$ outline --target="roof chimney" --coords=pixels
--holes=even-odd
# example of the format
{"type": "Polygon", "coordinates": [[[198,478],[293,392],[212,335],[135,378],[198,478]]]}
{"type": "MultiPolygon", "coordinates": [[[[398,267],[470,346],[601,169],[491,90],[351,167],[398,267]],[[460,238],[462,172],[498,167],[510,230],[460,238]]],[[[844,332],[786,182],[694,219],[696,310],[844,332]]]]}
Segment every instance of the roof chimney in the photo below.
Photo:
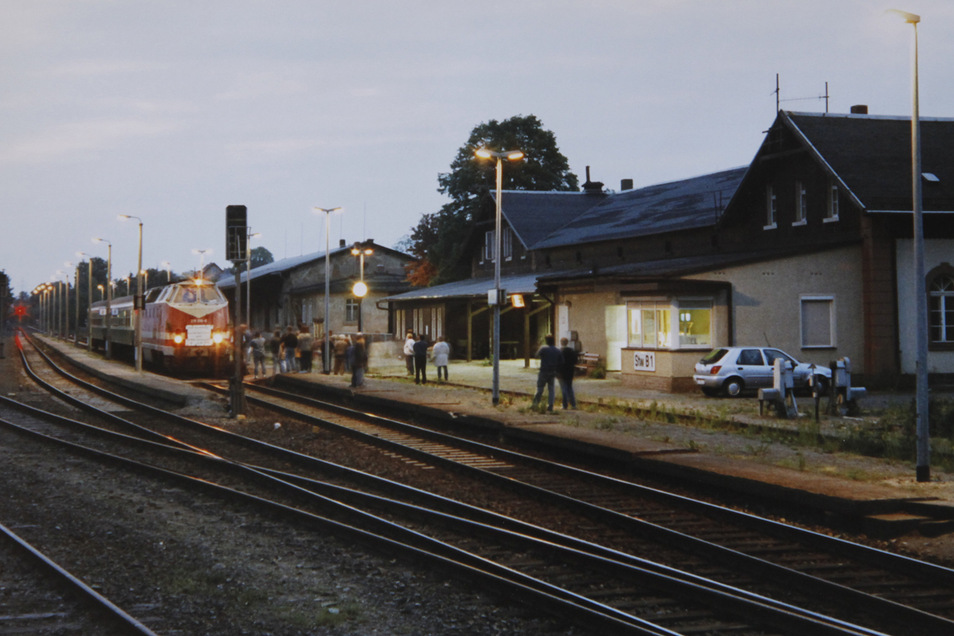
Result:
{"type": "Polygon", "coordinates": [[[620,188],[621,191],[632,190],[634,187],[634,180],[631,178],[624,178],[626,179],[621,179],[621,183],[620,188]]]}
{"type": "Polygon", "coordinates": [[[854,105],[850,107],[850,114],[868,115],[868,105],[854,105]]]}
{"type": "Polygon", "coordinates": [[[590,166],[586,166],[586,181],[582,187],[584,192],[588,194],[598,194],[602,193],[603,186],[603,182],[593,182],[590,178],[590,166]]]}

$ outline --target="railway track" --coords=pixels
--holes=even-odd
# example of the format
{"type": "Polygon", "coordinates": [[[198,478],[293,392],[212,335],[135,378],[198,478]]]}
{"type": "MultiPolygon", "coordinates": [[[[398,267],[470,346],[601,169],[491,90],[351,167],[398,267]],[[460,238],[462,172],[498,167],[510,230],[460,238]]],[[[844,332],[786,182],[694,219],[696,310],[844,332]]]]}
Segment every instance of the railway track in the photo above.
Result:
{"type": "Polygon", "coordinates": [[[151,630],[65,569],[15,533],[12,529],[0,524],[0,600],[0,634],[43,634],[98,633],[104,636],[135,635],[155,635],[151,630]]]}
{"type": "MultiPolygon", "coordinates": [[[[529,496],[550,511],[535,511],[535,520],[547,522],[547,517],[570,517],[586,540],[542,528],[546,523],[524,523],[414,491],[395,496],[396,485],[377,483],[373,476],[352,474],[347,479],[362,486],[366,492],[324,481],[301,471],[289,472],[289,464],[313,464],[316,460],[259,445],[254,460],[259,481],[264,475],[348,505],[402,518],[399,534],[413,531],[415,538],[442,527],[439,543],[470,554],[470,559],[495,563],[535,581],[530,587],[549,600],[560,598],[595,612],[614,629],[675,630],[708,631],[732,628],[742,633],[854,633],[905,633],[915,623],[921,633],[951,633],[950,608],[941,599],[950,599],[950,571],[776,524],[614,480],[481,445],[437,436],[432,432],[336,409],[333,418],[308,419],[308,426],[345,427],[349,436],[362,435],[364,446],[389,446],[387,452],[427,471],[443,470],[466,471],[485,483],[496,482],[499,493],[513,491],[508,506],[521,507],[529,496]],[[838,614],[839,605],[862,605],[869,627],[851,625],[856,618],[838,614]],[[520,546],[503,557],[500,545],[471,545],[496,532],[508,536],[494,541],[520,546]],[[800,610],[792,599],[804,606],[825,606],[837,619],[800,610]],[[280,467],[264,469],[262,454],[281,453],[280,467]],[[874,577],[885,596],[872,596],[860,589],[874,577]],[[643,551],[683,567],[665,566],[638,554],[643,551]],[[914,604],[915,595],[897,596],[902,587],[918,592],[921,606],[914,604]],[[706,576],[685,574],[687,566],[706,576]],[[826,582],[819,573],[837,573],[826,582]],[[363,422],[343,425],[342,418],[363,422]],[[930,609],[926,596],[938,600],[930,609]],[[824,549],[838,551],[834,559],[824,549]],[[778,598],[770,601],[766,590],[778,598]]],[[[229,432],[180,422],[177,426],[203,430],[201,435],[226,438],[229,432]]],[[[340,480],[349,469],[326,466],[310,468],[340,480]]],[[[252,441],[232,438],[229,443],[247,449],[252,441]]],[[[175,444],[198,447],[195,441],[183,442],[177,433],[175,444]]],[[[303,406],[281,406],[297,415],[303,406]]],[[[251,463],[234,459],[219,466],[251,463]]],[[[350,510],[342,522],[352,522],[350,510]]],[[[278,408],[272,395],[269,408],[278,408]]]]}

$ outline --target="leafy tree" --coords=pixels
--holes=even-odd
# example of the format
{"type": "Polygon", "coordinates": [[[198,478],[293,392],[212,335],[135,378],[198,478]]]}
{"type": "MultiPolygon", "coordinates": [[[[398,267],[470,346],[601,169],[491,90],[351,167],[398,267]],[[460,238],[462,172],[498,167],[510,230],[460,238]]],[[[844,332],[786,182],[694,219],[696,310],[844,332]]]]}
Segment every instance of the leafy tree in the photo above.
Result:
{"type": "Polygon", "coordinates": [[[570,172],[567,158],[559,151],[554,133],[544,129],[539,119],[531,115],[513,117],[503,121],[491,120],[475,127],[466,143],[459,149],[448,173],[439,174],[439,191],[452,199],[437,212],[425,214],[404,243],[404,248],[417,259],[409,268],[409,280],[417,285],[445,282],[467,277],[469,264],[463,249],[469,237],[481,203],[496,187],[495,162],[475,159],[475,150],[484,147],[494,150],[522,150],[525,154],[525,160],[508,164],[503,173],[503,189],[515,190],[570,191],[578,189],[578,177],[570,172]]]}
{"type": "MultiPolygon", "coordinates": [[[[250,268],[253,269],[274,262],[274,258],[271,252],[264,247],[259,246],[251,249],[249,253],[250,268]]],[[[224,271],[234,276],[236,268],[235,264],[224,271]]],[[[238,270],[244,273],[247,267],[246,263],[242,263],[238,270]]]]}
{"type": "Polygon", "coordinates": [[[251,249],[250,252],[250,265],[252,269],[265,265],[270,264],[274,262],[274,258],[271,252],[264,247],[259,246],[251,249]]]}

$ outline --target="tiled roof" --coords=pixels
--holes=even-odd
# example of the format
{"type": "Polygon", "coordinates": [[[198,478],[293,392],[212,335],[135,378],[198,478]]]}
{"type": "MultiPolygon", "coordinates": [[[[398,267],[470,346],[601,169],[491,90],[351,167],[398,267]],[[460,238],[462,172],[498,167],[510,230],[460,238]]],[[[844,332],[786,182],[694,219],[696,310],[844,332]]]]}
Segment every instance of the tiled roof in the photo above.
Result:
{"type": "MultiPolygon", "coordinates": [[[[784,112],[779,114],[783,122],[793,130],[842,181],[868,211],[910,211],[912,206],[911,165],[911,132],[910,117],[884,117],[878,116],[784,112]]],[[[922,158],[922,173],[931,173],[937,177],[937,182],[922,180],[922,192],[925,211],[953,211],[954,205],[954,119],[920,118],[922,158]]]]}
{"type": "MultiPolygon", "coordinates": [[[[533,249],[548,248],[663,233],[716,225],[724,208],[735,192],[747,168],[742,167],[683,180],[660,184],[609,195],[598,204],[589,208],[542,239],[532,245],[533,249]]],[[[504,197],[504,206],[509,210],[516,193],[504,197]]],[[[579,197],[589,196],[580,192],[579,197]]],[[[542,215],[546,210],[537,213],[542,215]]]]}
{"type": "MultiPolygon", "coordinates": [[[[467,279],[430,287],[424,287],[412,290],[405,293],[385,298],[381,301],[403,301],[445,299],[454,298],[482,298],[486,300],[488,291],[494,289],[494,278],[482,278],[480,279],[467,279]]],[[[530,294],[535,292],[538,273],[501,276],[501,288],[510,293],[521,293],[530,294]]]]}
{"type": "Polygon", "coordinates": [[[502,196],[502,215],[526,249],[532,249],[552,232],[571,222],[582,214],[605,200],[610,195],[577,192],[535,191],[524,191],[503,191],[502,196]]]}
{"type": "MultiPolygon", "coordinates": [[[[324,258],[326,252],[322,251],[283,259],[251,269],[250,276],[251,280],[274,274],[279,274],[296,268],[302,265],[324,258]]],[[[217,286],[224,289],[235,287],[234,276],[225,276],[217,281],[217,286]]],[[[329,251],[329,257],[334,257],[338,252],[350,251],[351,245],[343,247],[334,248],[329,251]]],[[[247,273],[243,267],[240,277],[240,282],[245,282],[247,273]]]]}

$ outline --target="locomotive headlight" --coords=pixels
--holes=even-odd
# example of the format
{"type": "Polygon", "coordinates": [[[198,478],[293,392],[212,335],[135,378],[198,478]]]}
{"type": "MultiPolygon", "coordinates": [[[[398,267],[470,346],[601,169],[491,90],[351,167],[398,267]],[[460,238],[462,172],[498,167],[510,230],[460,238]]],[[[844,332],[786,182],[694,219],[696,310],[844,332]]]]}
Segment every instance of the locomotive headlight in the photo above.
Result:
{"type": "Polygon", "coordinates": [[[177,333],[173,335],[173,340],[175,344],[181,344],[183,343],[185,339],[185,335],[181,333],[177,333]]]}
{"type": "Polygon", "coordinates": [[[223,332],[218,331],[220,332],[215,332],[213,335],[213,340],[215,344],[220,344],[224,341],[225,337],[223,333],[223,332]]]}

